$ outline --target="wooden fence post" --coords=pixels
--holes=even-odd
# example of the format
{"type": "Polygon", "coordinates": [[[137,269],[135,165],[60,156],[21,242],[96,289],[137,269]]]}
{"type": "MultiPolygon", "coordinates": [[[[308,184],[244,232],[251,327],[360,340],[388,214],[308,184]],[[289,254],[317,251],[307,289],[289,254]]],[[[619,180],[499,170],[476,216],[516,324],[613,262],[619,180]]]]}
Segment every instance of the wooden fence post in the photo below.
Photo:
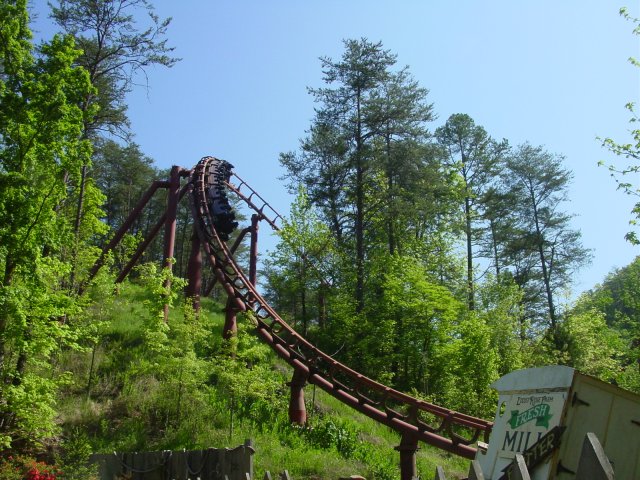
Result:
{"type": "Polygon", "coordinates": [[[470,467],[468,476],[468,480],[484,480],[484,475],[480,465],[478,461],[474,460],[470,463],[470,467]]]}
{"type": "Polygon", "coordinates": [[[614,480],[614,471],[597,437],[594,433],[590,432],[586,434],[584,441],[576,475],[576,480],[614,480]]]}
{"type": "Polygon", "coordinates": [[[436,468],[434,480],[446,480],[446,479],[443,468],[439,466],[436,467],[436,468]]]}
{"type": "Polygon", "coordinates": [[[522,454],[517,453],[515,458],[514,467],[512,474],[512,478],[515,480],[531,480],[531,479],[526,463],[522,454]]]}
{"type": "Polygon", "coordinates": [[[287,470],[284,470],[280,475],[280,480],[292,480],[287,470]]]}

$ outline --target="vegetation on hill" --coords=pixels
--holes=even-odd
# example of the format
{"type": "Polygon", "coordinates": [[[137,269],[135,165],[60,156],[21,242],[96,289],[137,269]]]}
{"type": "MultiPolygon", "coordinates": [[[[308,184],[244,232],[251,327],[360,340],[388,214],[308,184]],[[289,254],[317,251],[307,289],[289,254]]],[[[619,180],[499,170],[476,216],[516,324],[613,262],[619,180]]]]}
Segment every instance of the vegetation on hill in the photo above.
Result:
{"type": "MultiPolygon", "coordinates": [[[[60,391],[56,403],[57,418],[51,429],[54,435],[40,445],[34,444],[24,452],[63,471],[56,478],[90,479],[93,470],[83,464],[90,452],[174,450],[234,446],[251,437],[257,450],[254,458],[256,472],[288,470],[295,478],[334,478],[359,473],[369,478],[392,479],[397,475],[397,455],[392,448],[400,442],[397,434],[349,409],[322,392],[307,387],[307,401],[310,419],[306,428],[290,426],[287,415],[289,370],[287,366],[277,361],[274,354],[251,333],[251,323],[246,318],[241,323],[238,337],[230,341],[222,340],[224,317],[220,304],[205,300],[201,314],[195,316],[189,302],[177,301],[166,325],[162,317],[164,274],[145,264],[136,283],[123,283],[117,296],[104,289],[102,300],[92,315],[96,335],[79,349],[63,349],[56,354],[51,377],[72,373],[60,391]]],[[[428,447],[419,454],[421,471],[430,472],[438,465],[446,465],[451,472],[463,470],[463,462],[428,447]]],[[[12,461],[0,463],[0,473],[24,465],[31,468],[31,456],[16,456],[12,461]]]]}
{"type": "MultiPolygon", "coordinates": [[[[160,270],[162,235],[146,249],[144,265],[114,293],[113,277],[151,230],[165,204],[160,194],[135,221],[129,234],[109,256],[99,275],[90,281],[89,271],[107,240],[121,226],[151,181],[166,177],[131,139],[133,133],[126,114],[126,94],[150,65],[171,67],[177,61],[165,39],[169,21],[157,18],[148,0],[61,0],[52,6],[52,16],[62,33],[37,47],[33,45],[26,0],[0,1],[0,396],[0,478],[89,478],[85,461],[90,452],[192,448],[230,445],[252,437],[258,449],[257,469],[288,470],[297,478],[325,478],[360,472],[369,478],[393,478],[397,473],[396,434],[348,410],[320,392],[308,394],[309,426],[297,429],[287,423],[287,370],[252,334],[249,320],[230,341],[222,341],[220,306],[209,299],[198,316],[182,294],[193,226],[187,201],[179,208],[174,271],[160,270]],[[134,18],[142,11],[151,13],[149,28],[140,29],[134,18]],[[161,317],[164,303],[174,304],[167,323],[161,317]]],[[[427,92],[381,43],[346,39],[342,57],[320,59],[324,85],[309,89],[317,104],[316,114],[298,150],[281,154],[289,187],[298,194],[274,252],[265,259],[262,278],[265,294],[281,316],[324,350],[355,369],[390,386],[468,414],[492,417],[496,396],[488,385],[501,375],[518,368],[557,363],[569,365],[629,389],[640,392],[639,260],[614,272],[572,305],[561,301],[575,274],[591,255],[572,226],[567,194],[572,175],[563,165],[563,155],[526,143],[516,147],[495,139],[466,113],[454,114],[431,132],[435,111],[427,92]]],[[[424,447],[418,458],[423,475],[449,458],[424,447]]],[[[633,163],[638,158],[637,146],[605,140],[604,144],[633,163]]],[[[638,171],[634,163],[615,172],[627,194],[638,193],[628,176],[638,171]]],[[[211,283],[211,271],[205,270],[204,284],[211,283]]],[[[221,289],[212,293],[223,304],[221,289]]],[[[462,468],[452,460],[449,471],[462,468]]]]}

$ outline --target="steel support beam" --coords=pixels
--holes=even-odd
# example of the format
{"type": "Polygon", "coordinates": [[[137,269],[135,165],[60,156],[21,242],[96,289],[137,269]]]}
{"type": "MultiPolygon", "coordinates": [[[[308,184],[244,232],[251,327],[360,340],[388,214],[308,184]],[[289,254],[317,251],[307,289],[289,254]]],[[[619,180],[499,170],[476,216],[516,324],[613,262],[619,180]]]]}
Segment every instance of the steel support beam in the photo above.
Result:
{"type": "Polygon", "coordinates": [[[109,251],[114,249],[128,231],[139,216],[146,205],[159,188],[169,188],[171,182],[156,180],[150,186],[123,223],[106,246],[103,248],[99,258],[97,259],[92,268],[85,283],[87,283],[93,279],[101,267],[103,266],[105,258],[109,251]]]}
{"type": "Polygon", "coordinates": [[[307,420],[307,415],[304,397],[304,391],[303,389],[307,382],[308,372],[298,369],[294,369],[292,380],[288,384],[290,387],[290,398],[288,414],[290,423],[298,425],[305,425],[307,420]]]}
{"type": "Polygon", "coordinates": [[[400,462],[401,480],[413,480],[418,477],[417,473],[416,458],[416,453],[419,448],[418,445],[418,440],[415,436],[405,433],[401,437],[400,445],[394,448],[400,453],[400,462]]]}
{"type": "MultiPolygon", "coordinates": [[[[115,283],[121,283],[130,272],[143,254],[148,246],[155,238],[166,221],[166,211],[165,211],[143,241],[139,245],[135,252],[120,273],[116,279],[115,283]]],[[[180,190],[179,201],[183,198],[187,191],[189,186],[186,185],[180,190]]]]}
{"type": "MultiPolygon", "coordinates": [[[[165,227],[164,267],[172,271],[173,267],[171,260],[174,256],[176,227],[177,219],[177,208],[180,192],[180,181],[182,169],[181,167],[174,165],[171,169],[168,194],[165,227]]],[[[164,304],[164,321],[168,322],[169,304],[164,304]]],[[[170,288],[170,279],[165,280],[165,288],[170,288]]]]}
{"type": "Polygon", "coordinates": [[[258,250],[258,230],[259,226],[260,216],[253,213],[251,221],[250,251],[249,264],[249,281],[255,288],[257,280],[257,272],[258,250]]]}
{"type": "Polygon", "coordinates": [[[200,299],[202,284],[202,255],[200,241],[196,230],[194,227],[191,239],[191,251],[187,269],[187,274],[188,282],[185,293],[187,297],[192,298],[193,304],[192,303],[193,309],[198,313],[200,309],[200,299]]]}

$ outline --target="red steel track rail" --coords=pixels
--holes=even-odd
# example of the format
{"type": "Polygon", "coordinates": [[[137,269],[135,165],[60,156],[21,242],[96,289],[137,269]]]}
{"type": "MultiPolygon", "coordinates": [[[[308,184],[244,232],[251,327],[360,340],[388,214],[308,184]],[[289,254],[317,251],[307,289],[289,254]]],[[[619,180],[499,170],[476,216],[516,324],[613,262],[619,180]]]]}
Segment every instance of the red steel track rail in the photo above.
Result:
{"type": "MultiPolygon", "coordinates": [[[[289,326],[263,298],[248,277],[238,265],[232,252],[214,226],[214,214],[210,208],[209,192],[216,178],[220,179],[221,175],[217,170],[222,162],[212,157],[204,157],[191,172],[190,181],[192,204],[195,228],[205,254],[212,266],[215,276],[230,297],[233,307],[241,311],[251,311],[255,317],[257,333],[277,354],[294,368],[298,378],[318,386],[342,402],[373,419],[399,432],[403,440],[399,448],[402,462],[403,449],[415,451],[417,440],[470,459],[475,457],[476,449],[473,445],[480,437],[487,442],[492,426],[491,422],[447,409],[415,398],[377,382],[351,369],[317,348],[289,326]]],[[[282,221],[281,216],[254,190],[233,172],[223,182],[226,190],[234,194],[243,201],[275,230],[282,221]]]]}

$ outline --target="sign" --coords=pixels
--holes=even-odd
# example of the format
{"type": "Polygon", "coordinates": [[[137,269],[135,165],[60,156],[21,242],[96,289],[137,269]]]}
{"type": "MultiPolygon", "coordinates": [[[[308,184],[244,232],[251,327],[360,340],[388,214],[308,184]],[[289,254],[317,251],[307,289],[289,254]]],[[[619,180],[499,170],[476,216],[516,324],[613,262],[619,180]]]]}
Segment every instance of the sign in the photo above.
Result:
{"type": "Polygon", "coordinates": [[[549,429],[549,419],[553,416],[550,412],[550,404],[542,403],[521,413],[518,409],[511,412],[511,418],[508,422],[513,430],[532,420],[536,420],[535,426],[542,426],[549,429]]]}
{"type": "MultiPolygon", "coordinates": [[[[556,426],[550,430],[535,443],[522,453],[526,465],[529,472],[532,472],[534,468],[540,464],[554,452],[559,447],[562,434],[567,427],[561,426],[556,426]]],[[[499,480],[508,480],[512,478],[515,468],[515,460],[502,470],[504,473],[499,480]]]]}
{"type": "Polygon", "coordinates": [[[564,423],[564,417],[575,370],[565,366],[546,366],[515,371],[506,374],[491,385],[498,391],[498,403],[493,427],[486,450],[477,452],[476,459],[480,464],[486,479],[496,480],[502,478],[509,479],[509,466],[513,463],[517,454],[526,455],[528,466],[541,462],[532,473],[531,480],[548,480],[553,477],[555,467],[550,460],[555,457],[552,453],[559,440],[559,431],[556,427],[564,423]]]}
{"type": "Polygon", "coordinates": [[[515,394],[504,398],[504,430],[498,446],[500,456],[512,458],[518,453],[524,452],[531,446],[538,443],[547,433],[549,429],[558,425],[566,396],[564,392],[533,392],[529,393],[515,394]]]}

